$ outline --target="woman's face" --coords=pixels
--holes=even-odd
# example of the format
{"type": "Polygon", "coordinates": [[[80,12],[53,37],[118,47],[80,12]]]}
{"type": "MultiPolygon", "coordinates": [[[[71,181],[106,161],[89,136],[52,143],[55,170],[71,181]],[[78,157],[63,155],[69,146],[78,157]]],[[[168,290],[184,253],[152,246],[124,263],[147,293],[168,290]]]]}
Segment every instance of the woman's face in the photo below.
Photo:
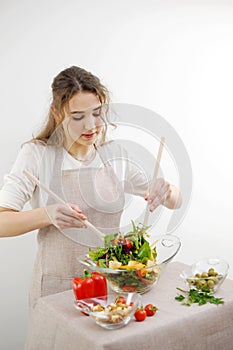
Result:
{"type": "Polygon", "coordinates": [[[102,130],[104,124],[103,115],[102,111],[101,104],[98,98],[94,93],[88,92],[78,92],[71,98],[65,111],[65,117],[63,122],[63,126],[66,138],[69,144],[74,144],[80,146],[89,146],[95,143],[98,137],[102,130]]]}

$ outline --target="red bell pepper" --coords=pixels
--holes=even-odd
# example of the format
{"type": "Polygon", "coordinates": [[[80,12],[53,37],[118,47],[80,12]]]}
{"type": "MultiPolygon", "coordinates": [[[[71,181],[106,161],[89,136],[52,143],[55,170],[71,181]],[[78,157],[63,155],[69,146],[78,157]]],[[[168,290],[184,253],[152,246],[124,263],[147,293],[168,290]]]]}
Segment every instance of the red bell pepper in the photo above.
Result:
{"type": "Polygon", "coordinates": [[[75,298],[78,300],[107,295],[107,284],[105,276],[97,272],[94,272],[90,273],[86,270],[84,270],[84,276],[80,277],[75,277],[72,282],[72,286],[75,298]]]}

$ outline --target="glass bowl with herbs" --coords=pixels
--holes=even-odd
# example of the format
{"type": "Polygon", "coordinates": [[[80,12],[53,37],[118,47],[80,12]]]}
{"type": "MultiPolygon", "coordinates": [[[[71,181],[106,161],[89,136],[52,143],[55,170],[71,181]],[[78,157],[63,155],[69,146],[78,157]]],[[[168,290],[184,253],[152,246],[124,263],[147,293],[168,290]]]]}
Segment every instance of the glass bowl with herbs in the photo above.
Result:
{"type": "Polygon", "coordinates": [[[147,232],[148,228],[141,225],[136,226],[132,220],[132,231],[125,234],[120,232],[115,234],[106,235],[103,246],[96,249],[89,248],[89,254],[84,256],[78,257],[79,262],[88,267],[90,270],[99,272],[106,276],[109,285],[112,290],[119,293],[126,292],[135,292],[142,294],[150,290],[154,284],[156,284],[164,266],[173,259],[180,249],[181,244],[180,240],[177,236],[170,234],[165,234],[157,237],[155,241],[150,243],[148,239],[150,235],[147,232]]]}

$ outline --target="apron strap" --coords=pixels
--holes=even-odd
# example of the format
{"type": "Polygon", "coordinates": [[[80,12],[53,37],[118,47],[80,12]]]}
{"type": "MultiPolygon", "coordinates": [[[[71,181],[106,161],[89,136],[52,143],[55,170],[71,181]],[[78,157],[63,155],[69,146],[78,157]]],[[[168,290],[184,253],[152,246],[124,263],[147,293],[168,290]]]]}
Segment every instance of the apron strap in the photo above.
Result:
{"type": "MultiPolygon", "coordinates": [[[[63,152],[63,147],[55,147],[55,159],[53,169],[51,176],[50,185],[50,189],[53,191],[60,197],[64,200],[65,200],[65,197],[62,188],[63,190],[62,181],[62,172],[63,152]]],[[[50,204],[52,202],[54,202],[50,196],[48,198],[48,204],[50,204]]]]}
{"type": "Polygon", "coordinates": [[[110,163],[106,153],[102,147],[100,146],[96,146],[96,144],[94,144],[94,147],[98,153],[99,156],[104,166],[111,166],[111,163],[110,163]]]}

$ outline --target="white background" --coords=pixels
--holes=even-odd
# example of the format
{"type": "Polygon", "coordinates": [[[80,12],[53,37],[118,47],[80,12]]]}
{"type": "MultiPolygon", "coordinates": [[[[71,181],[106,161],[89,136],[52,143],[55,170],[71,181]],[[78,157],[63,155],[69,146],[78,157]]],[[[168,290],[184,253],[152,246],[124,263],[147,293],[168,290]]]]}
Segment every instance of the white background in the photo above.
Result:
{"type": "MultiPolygon", "coordinates": [[[[181,238],[182,248],[176,259],[188,263],[205,256],[214,255],[222,256],[233,266],[232,244],[233,240],[232,207],[232,152],[233,146],[231,126],[233,111],[232,95],[233,91],[233,1],[203,1],[109,0],[70,0],[64,1],[0,0],[0,24],[1,34],[0,57],[0,109],[1,117],[0,140],[0,186],[3,182],[3,177],[10,169],[22,142],[30,138],[47,114],[50,98],[50,87],[53,77],[61,70],[72,65],[78,65],[98,75],[111,91],[113,101],[140,105],[155,111],[169,121],[183,140],[191,159],[194,179],[192,200],[186,217],[175,233],[181,238]]],[[[23,349],[27,318],[27,294],[29,279],[36,250],[36,232],[19,237],[0,239],[0,348],[6,350],[18,350],[23,349]]],[[[232,269],[229,276],[233,277],[232,269]]]]}

